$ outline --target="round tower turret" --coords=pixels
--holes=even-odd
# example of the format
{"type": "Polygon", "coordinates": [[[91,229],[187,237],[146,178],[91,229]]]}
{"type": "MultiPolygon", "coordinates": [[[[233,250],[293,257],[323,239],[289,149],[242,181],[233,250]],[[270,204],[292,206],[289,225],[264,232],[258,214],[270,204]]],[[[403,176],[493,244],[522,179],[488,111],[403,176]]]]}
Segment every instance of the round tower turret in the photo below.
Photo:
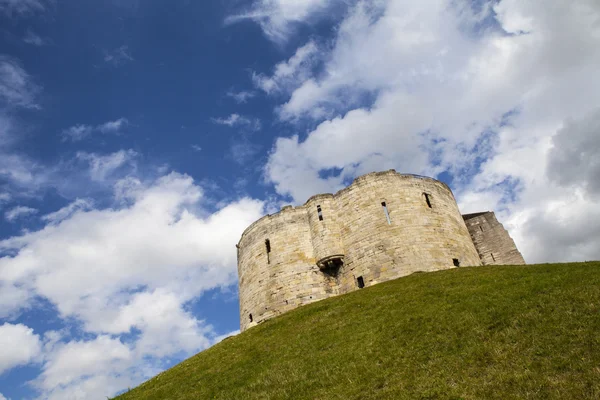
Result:
{"type": "Polygon", "coordinates": [[[321,270],[334,270],[339,269],[343,263],[344,255],[344,249],[341,234],[341,227],[339,221],[338,209],[332,194],[322,194],[311,197],[305,205],[307,211],[316,263],[321,270]]]}

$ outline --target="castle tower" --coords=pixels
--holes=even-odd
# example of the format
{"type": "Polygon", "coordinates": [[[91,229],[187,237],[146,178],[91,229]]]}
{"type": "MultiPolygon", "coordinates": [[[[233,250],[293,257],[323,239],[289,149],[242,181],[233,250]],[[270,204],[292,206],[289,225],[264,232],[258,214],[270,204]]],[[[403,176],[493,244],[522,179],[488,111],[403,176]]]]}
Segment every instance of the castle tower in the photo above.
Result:
{"type": "Polygon", "coordinates": [[[524,259],[515,244],[513,240],[503,226],[496,218],[494,212],[487,211],[478,213],[462,215],[473,241],[482,261],[483,265],[521,265],[525,264],[524,259]]]}
{"type": "Polygon", "coordinates": [[[451,191],[447,185],[434,179],[420,176],[401,174],[391,171],[371,173],[358,178],[349,186],[334,194],[322,194],[311,197],[304,205],[296,207],[286,206],[278,213],[261,218],[245,230],[238,244],[238,265],[241,330],[299,306],[420,271],[431,271],[468,266],[478,266],[482,263],[451,191]]]}

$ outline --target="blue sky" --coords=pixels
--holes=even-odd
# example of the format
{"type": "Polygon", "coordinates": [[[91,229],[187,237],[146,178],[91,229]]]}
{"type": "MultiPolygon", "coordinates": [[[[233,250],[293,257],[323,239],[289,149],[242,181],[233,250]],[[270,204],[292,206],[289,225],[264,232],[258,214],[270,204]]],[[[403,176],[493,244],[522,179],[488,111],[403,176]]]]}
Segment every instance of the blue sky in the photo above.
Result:
{"type": "Polygon", "coordinates": [[[463,213],[494,209],[529,262],[600,259],[600,63],[600,5],[595,1],[487,0],[365,1],[320,0],[136,1],[0,0],[0,399],[103,399],[141,382],[239,330],[235,244],[246,225],[286,204],[301,204],[312,194],[337,191],[363,173],[388,169],[437,177],[451,185],[463,213]]]}

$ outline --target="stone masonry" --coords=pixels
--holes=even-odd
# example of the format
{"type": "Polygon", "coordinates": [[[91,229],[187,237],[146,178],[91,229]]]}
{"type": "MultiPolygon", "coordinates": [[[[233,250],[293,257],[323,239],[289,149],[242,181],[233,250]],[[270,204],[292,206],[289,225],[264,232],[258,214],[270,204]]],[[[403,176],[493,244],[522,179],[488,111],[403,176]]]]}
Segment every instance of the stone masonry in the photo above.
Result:
{"type": "Polygon", "coordinates": [[[500,222],[496,218],[494,213],[490,211],[464,215],[463,216],[467,227],[477,250],[482,261],[483,265],[523,265],[525,262],[521,254],[517,248],[513,240],[500,222]]]}
{"type": "Polygon", "coordinates": [[[451,191],[446,185],[432,178],[402,174],[391,171],[372,173],[356,178],[351,185],[334,194],[322,194],[311,197],[303,206],[285,206],[278,213],[261,218],[245,230],[238,244],[238,266],[241,330],[302,305],[417,272],[496,263],[524,263],[510,237],[491,213],[481,213],[476,217],[464,220],[451,191]],[[478,222],[487,232],[478,228],[480,233],[466,228],[478,222]],[[497,257],[495,262],[488,262],[489,253],[497,257]]]}

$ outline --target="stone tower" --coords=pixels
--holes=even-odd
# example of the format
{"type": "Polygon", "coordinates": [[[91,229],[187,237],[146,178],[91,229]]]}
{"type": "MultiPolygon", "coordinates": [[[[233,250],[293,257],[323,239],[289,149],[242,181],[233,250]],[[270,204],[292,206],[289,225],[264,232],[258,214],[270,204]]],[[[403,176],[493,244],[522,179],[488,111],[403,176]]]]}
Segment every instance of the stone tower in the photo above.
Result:
{"type": "MultiPolygon", "coordinates": [[[[432,178],[402,174],[391,171],[372,173],[356,178],[351,185],[334,194],[322,194],[311,197],[304,205],[296,207],[286,206],[278,213],[261,218],[245,230],[238,244],[238,266],[241,330],[302,305],[410,274],[417,271],[433,271],[458,267],[483,265],[475,244],[448,186],[432,178]]],[[[502,244],[502,251],[498,252],[499,262],[510,258],[499,258],[509,248],[502,244]]],[[[482,245],[492,236],[480,239],[482,245]]],[[[512,241],[505,230],[504,235],[512,241]]]]}
{"type": "Polygon", "coordinates": [[[483,265],[523,265],[525,262],[521,254],[517,248],[513,240],[500,222],[496,218],[494,212],[483,212],[463,215],[467,227],[477,250],[482,261],[483,265]]]}

